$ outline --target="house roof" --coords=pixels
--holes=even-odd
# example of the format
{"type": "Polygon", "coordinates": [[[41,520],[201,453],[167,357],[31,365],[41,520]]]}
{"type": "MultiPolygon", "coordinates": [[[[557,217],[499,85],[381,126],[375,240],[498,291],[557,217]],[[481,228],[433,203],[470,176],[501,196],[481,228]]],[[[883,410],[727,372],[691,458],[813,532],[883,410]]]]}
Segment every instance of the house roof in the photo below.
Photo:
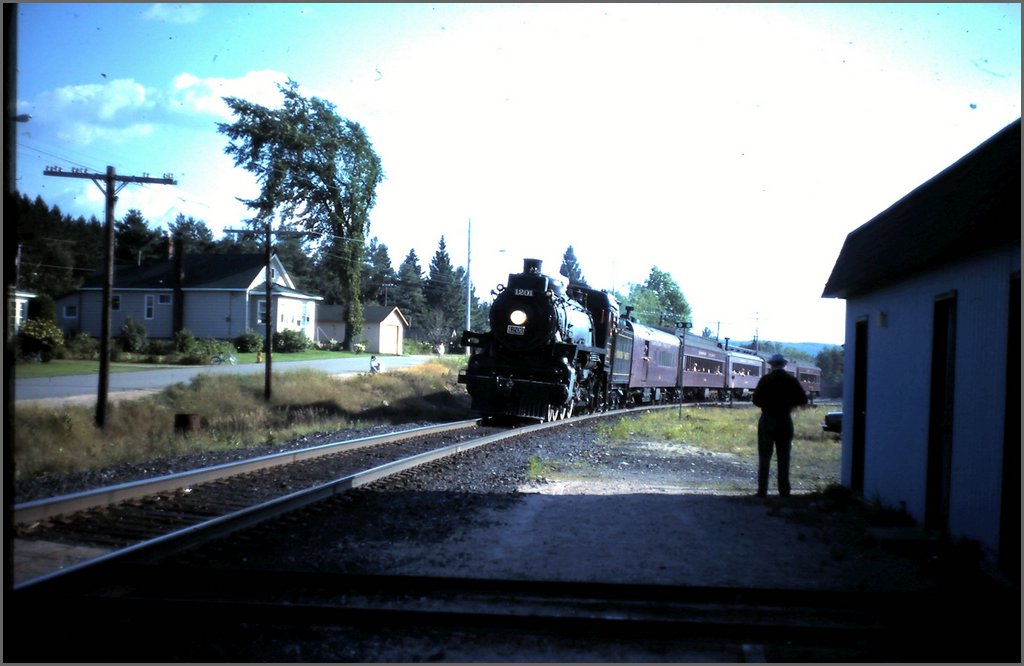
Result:
{"type": "Polygon", "coordinates": [[[897,280],[935,268],[952,260],[1012,243],[1020,244],[1021,187],[1021,122],[1019,118],[946,169],[918,187],[887,209],[848,235],[824,290],[823,297],[846,298],[871,291],[897,280]]]}
{"type": "MultiPolygon", "coordinates": [[[[398,315],[404,326],[409,326],[408,322],[397,306],[364,305],[363,312],[363,321],[369,323],[379,323],[385,320],[394,312],[398,315]]],[[[344,305],[320,305],[317,311],[317,319],[321,322],[340,322],[344,321],[344,305]]]]}
{"type": "MultiPolygon", "coordinates": [[[[265,255],[261,253],[245,254],[206,254],[184,255],[182,289],[245,290],[265,269],[265,255]]],[[[114,285],[116,289],[171,289],[175,288],[176,261],[169,259],[138,266],[115,266],[114,285]]],[[[83,284],[82,289],[102,289],[105,276],[100,272],[89,277],[83,284]]],[[[308,297],[310,295],[275,283],[273,293],[308,297]]]]}

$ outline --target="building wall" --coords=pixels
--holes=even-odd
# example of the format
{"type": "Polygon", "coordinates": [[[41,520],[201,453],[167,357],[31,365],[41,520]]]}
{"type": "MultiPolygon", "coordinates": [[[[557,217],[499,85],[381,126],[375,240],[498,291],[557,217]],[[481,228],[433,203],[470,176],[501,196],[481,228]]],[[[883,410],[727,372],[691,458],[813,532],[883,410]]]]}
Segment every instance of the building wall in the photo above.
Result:
{"type": "MultiPolygon", "coordinates": [[[[952,536],[977,540],[990,550],[998,545],[1004,417],[1009,287],[1011,274],[1020,269],[1020,252],[1017,246],[966,260],[847,301],[844,395],[854,396],[855,325],[859,319],[868,321],[864,483],[864,498],[895,508],[904,507],[917,521],[924,522],[928,449],[933,315],[936,297],[954,290],[957,295],[952,464],[949,531],[952,536]]],[[[850,484],[852,456],[852,404],[844,410],[842,472],[843,483],[850,484]]]]}
{"type": "MultiPolygon", "coordinates": [[[[365,342],[367,352],[377,354],[387,354],[402,355],[404,345],[404,326],[400,317],[393,313],[382,322],[365,322],[362,331],[355,339],[356,344],[365,342]]],[[[317,326],[317,341],[326,342],[332,339],[340,342],[344,339],[345,329],[345,323],[336,321],[320,321],[317,326]]]]}
{"type": "Polygon", "coordinates": [[[184,302],[183,326],[197,338],[214,338],[223,339],[233,337],[244,331],[244,323],[236,325],[236,319],[244,315],[244,292],[214,291],[185,291],[184,302]],[[242,302],[242,309],[238,310],[238,302],[242,302]]]}

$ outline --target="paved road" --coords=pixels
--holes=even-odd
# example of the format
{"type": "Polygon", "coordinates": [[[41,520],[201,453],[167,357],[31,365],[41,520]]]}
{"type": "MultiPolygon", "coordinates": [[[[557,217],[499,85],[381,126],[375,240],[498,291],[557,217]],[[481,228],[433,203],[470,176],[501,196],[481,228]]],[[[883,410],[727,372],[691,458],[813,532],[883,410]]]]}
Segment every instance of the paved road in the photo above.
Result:
{"type": "MultiPolygon", "coordinates": [[[[188,382],[198,374],[227,374],[264,373],[264,365],[252,363],[241,365],[225,365],[191,366],[113,373],[109,374],[109,397],[115,397],[118,392],[158,390],[179,382],[188,382]]],[[[15,379],[13,388],[15,402],[83,396],[96,396],[98,391],[98,375],[78,375],[40,378],[15,379]]],[[[368,370],[368,358],[352,358],[306,361],[280,361],[275,357],[272,362],[273,373],[310,368],[333,374],[341,374],[363,372],[368,370]]],[[[381,359],[385,370],[407,367],[419,364],[429,360],[431,356],[386,356],[381,359]]]]}

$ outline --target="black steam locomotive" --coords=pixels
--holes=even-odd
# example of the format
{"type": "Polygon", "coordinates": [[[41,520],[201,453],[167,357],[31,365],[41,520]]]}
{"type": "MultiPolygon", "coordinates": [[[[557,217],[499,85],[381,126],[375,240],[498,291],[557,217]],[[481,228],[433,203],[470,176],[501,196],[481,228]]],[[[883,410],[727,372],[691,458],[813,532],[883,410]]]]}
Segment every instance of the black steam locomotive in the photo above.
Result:
{"type": "MultiPolygon", "coordinates": [[[[485,417],[510,416],[544,421],[614,408],[695,399],[747,398],[766,368],[765,359],[746,349],[724,349],[716,343],[693,335],[684,341],[671,330],[645,326],[620,313],[618,301],[608,292],[581,287],[565,288],[563,279],[542,274],[540,260],[525,259],[522,273],[510,274],[507,286],[498,285],[489,315],[490,333],[463,332],[461,345],[473,349],[466,369],[460,373],[459,382],[465,384],[472,400],[472,409],[485,417]]],[[[797,375],[812,398],[819,393],[820,369],[791,363],[786,370],[797,375]]]]}

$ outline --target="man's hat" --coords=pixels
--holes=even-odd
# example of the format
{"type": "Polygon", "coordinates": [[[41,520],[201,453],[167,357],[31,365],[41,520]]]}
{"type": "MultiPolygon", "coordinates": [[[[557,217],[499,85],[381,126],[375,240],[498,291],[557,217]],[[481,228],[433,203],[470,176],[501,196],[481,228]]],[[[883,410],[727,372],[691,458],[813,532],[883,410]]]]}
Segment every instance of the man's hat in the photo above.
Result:
{"type": "Polygon", "coordinates": [[[776,353],[768,361],[769,364],[773,366],[785,366],[788,362],[786,358],[781,354],[776,353]]]}

